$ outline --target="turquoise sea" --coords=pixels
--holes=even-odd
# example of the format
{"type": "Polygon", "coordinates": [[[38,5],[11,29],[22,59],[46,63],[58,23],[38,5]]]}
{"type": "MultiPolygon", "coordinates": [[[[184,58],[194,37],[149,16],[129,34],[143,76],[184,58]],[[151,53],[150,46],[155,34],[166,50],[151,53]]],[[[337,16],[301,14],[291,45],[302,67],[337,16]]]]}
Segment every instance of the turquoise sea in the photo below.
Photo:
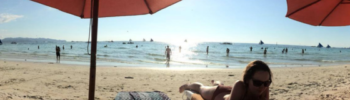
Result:
{"type": "MultiPolygon", "coordinates": [[[[268,63],[272,67],[282,67],[305,66],[313,66],[339,64],[346,64],[350,63],[350,49],[344,48],[320,48],[308,46],[265,44],[263,45],[247,43],[234,43],[231,45],[225,45],[218,42],[189,43],[191,42],[176,43],[150,42],[137,41],[132,44],[122,44],[123,41],[117,41],[113,42],[99,42],[97,51],[97,65],[104,66],[143,67],[175,67],[198,68],[226,68],[227,65],[230,68],[242,68],[246,66],[246,64],[253,60],[262,60],[268,63]],[[168,44],[172,51],[171,60],[169,64],[166,64],[165,52],[165,48],[168,44]],[[282,48],[288,48],[288,53],[282,53],[282,48]],[[264,56],[262,47],[267,49],[267,54],[264,56]],[[228,56],[226,54],[226,48],[230,48],[230,52],[228,56]],[[206,47],[209,46],[209,55],[206,54],[206,47]],[[302,49],[306,49],[304,54],[301,53],[302,49]],[[252,46],[253,47],[252,51],[248,48],[252,46]],[[180,53],[179,46],[183,47],[182,48],[180,53]],[[137,44],[139,48],[135,48],[137,44]],[[104,47],[106,45],[109,47],[104,47]]],[[[60,46],[61,50],[61,64],[74,64],[89,65],[90,56],[87,52],[87,42],[64,42],[62,43],[21,43],[15,44],[5,43],[0,46],[0,59],[5,60],[13,60],[39,62],[56,62],[55,53],[55,45],[60,46]],[[74,48],[70,48],[71,44],[74,48]],[[37,49],[39,45],[41,49],[37,49]],[[63,50],[63,45],[65,49],[63,50]]]]}

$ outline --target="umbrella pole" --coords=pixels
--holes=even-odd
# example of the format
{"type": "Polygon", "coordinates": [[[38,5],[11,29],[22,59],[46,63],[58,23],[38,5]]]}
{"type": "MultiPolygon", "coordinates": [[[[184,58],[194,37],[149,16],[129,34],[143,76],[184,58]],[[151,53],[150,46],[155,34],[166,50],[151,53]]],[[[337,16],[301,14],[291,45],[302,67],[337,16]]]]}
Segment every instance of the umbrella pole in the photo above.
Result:
{"type": "Polygon", "coordinates": [[[90,100],[94,100],[95,92],[95,87],[96,71],[96,57],[97,41],[98,19],[98,12],[99,4],[99,0],[93,0],[94,7],[93,8],[93,15],[92,32],[92,36],[91,47],[91,51],[90,68],[90,72],[89,89],[89,95],[88,99],[90,100]]]}

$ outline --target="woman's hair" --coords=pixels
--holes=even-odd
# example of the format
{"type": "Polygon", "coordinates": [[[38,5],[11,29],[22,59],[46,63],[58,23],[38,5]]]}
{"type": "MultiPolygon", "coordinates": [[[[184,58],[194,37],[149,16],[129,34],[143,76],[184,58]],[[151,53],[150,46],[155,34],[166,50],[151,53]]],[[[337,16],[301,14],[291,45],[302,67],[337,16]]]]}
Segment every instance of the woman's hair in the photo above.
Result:
{"type": "Polygon", "coordinates": [[[248,82],[251,78],[252,80],[253,74],[254,76],[255,72],[260,71],[267,71],[269,74],[269,79],[272,83],[272,73],[270,69],[267,64],[262,61],[258,60],[256,60],[251,62],[246,66],[246,67],[243,74],[243,81],[246,87],[248,87],[248,82]]]}

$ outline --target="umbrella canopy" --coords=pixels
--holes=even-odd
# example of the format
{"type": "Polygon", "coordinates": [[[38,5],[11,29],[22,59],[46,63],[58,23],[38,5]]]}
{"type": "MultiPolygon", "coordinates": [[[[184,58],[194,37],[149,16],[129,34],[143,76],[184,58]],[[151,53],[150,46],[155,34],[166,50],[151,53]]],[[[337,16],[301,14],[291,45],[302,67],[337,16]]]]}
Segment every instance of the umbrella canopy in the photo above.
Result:
{"type": "MultiPolygon", "coordinates": [[[[99,3],[98,17],[105,17],[122,16],[137,15],[148,14],[152,14],[158,11],[175,3],[181,1],[179,0],[100,0],[99,3]]],[[[83,18],[91,18],[91,0],[31,0],[51,7],[52,7],[67,13],[83,18]]]]}
{"type": "Polygon", "coordinates": [[[350,0],[287,0],[288,10],[286,16],[292,19],[308,24],[316,26],[343,26],[350,25],[350,0]]]}
{"type": "Polygon", "coordinates": [[[179,0],[100,0],[102,1],[96,0],[31,0],[48,6],[49,6],[74,15],[83,18],[92,18],[92,27],[91,25],[92,33],[91,50],[90,69],[89,92],[89,100],[94,100],[95,89],[96,69],[96,55],[97,39],[98,21],[98,17],[103,17],[122,16],[135,15],[148,14],[152,14],[158,11],[175,3],[181,1],[179,0]]]}

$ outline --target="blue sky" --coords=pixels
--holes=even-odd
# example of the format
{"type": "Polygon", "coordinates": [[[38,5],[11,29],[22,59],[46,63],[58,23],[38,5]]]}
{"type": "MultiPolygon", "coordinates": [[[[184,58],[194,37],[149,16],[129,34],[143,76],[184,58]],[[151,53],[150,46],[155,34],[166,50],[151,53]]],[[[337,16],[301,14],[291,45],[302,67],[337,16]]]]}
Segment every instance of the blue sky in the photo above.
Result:
{"type": "MultiPolygon", "coordinates": [[[[103,41],[110,40],[119,41],[131,39],[135,41],[140,41],[144,38],[148,40],[152,37],[155,41],[172,42],[183,42],[186,38],[189,42],[194,41],[221,42],[246,43],[258,43],[261,39],[266,43],[275,44],[312,45],[316,45],[320,42],[325,45],[329,44],[334,47],[350,47],[350,38],[350,27],[333,27],[311,26],[285,17],[287,6],[285,0],[272,0],[268,2],[261,0],[184,0],[176,4],[160,11],[153,15],[99,18],[99,31],[98,40],[103,41]]],[[[89,23],[89,19],[83,19],[37,3],[27,0],[0,0],[0,38],[13,37],[30,37],[34,38],[38,37],[60,39],[71,41],[86,41],[88,37],[89,23]]]]}

